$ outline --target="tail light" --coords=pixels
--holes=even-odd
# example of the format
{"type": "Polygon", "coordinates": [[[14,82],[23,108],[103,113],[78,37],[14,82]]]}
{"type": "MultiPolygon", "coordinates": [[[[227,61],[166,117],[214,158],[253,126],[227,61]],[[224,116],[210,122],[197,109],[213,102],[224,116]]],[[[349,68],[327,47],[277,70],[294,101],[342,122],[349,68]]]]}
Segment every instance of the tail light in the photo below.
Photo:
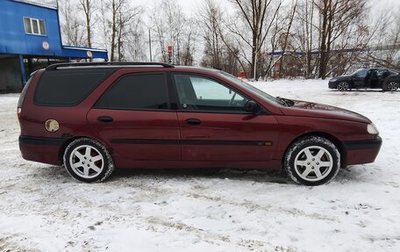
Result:
{"type": "Polygon", "coordinates": [[[17,106],[17,116],[20,117],[22,111],[22,107],[27,91],[32,80],[34,75],[35,75],[37,71],[36,71],[32,73],[29,79],[25,85],[20,95],[17,106]]]}

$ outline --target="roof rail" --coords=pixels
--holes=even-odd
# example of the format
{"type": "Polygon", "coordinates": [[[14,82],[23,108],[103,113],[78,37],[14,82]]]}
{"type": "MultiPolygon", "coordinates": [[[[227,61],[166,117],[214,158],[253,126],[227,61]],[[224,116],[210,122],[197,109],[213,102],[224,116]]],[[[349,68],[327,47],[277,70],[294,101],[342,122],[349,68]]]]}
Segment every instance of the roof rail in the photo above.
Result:
{"type": "Polygon", "coordinates": [[[134,66],[159,66],[167,68],[174,68],[174,66],[169,64],[156,62],[89,62],[90,63],[86,62],[82,63],[60,63],[52,64],[45,69],[49,71],[53,70],[57,70],[61,68],[72,68],[77,67],[75,68],[84,67],[94,67],[98,66],[103,67],[113,67],[134,66]]]}

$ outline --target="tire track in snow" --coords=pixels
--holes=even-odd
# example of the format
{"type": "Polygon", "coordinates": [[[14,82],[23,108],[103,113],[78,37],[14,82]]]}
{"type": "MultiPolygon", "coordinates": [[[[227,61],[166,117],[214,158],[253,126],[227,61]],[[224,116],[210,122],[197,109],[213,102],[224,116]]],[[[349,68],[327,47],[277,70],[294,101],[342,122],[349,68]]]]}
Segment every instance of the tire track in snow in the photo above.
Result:
{"type": "Polygon", "coordinates": [[[318,219],[318,220],[334,222],[339,222],[337,219],[329,216],[316,213],[306,213],[305,211],[294,208],[289,208],[277,207],[270,205],[265,205],[265,206],[254,203],[250,201],[238,202],[226,200],[227,199],[217,196],[215,197],[202,194],[194,193],[188,193],[187,196],[196,199],[203,199],[230,205],[238,207],[243,207],[247,208],[251,210],[268,211],[273,211],[277,212],[284,213],[294,216],[301,216],[313,219],[318,219]]]}
{"type": "Polygon", "coordinates": [[[246,249],[248,251],[266,251],[287,252],[298,251],[293,248],[288,248],[271,244],[271,243],[265,241],[249,239],[242,239],[239,241],[235,241],[228,235],[224,235],[213,233],[208,230],[201,229],[184,223],[170,220],[164,220],[160,218],[152,216],[145,219],[154,229],[154,225],[163,227],[167,229],[173,229],[173,230],[189,232],[199,237],[204,241],[210,244],[215,245],[221,245],[221,243],[226,244],[233,245],[242,249],[246,249]]]}

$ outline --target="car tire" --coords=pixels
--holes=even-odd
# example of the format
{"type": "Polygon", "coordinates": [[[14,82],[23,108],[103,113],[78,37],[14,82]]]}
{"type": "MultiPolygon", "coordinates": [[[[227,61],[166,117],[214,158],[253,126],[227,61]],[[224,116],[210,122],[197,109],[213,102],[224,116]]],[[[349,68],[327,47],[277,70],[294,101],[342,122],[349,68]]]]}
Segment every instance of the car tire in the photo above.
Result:
{"type": "Polygon", "coordinates": [[[106,180],[112,173],[114,169],[114,163],[110,154],[106,148],[101,144],[93,139],[85,138],[81,138],[73,141],[66,147],[63,157],[64,165],[69,174],[74,178],[80,181],[89,183],[96,182],[100,182],[106,180]]]}
{"type": "Polygon", "coordinates": [[[385,86],[386,90],[384,91],[389,91],[393,92],[398,90],[397,89],[399,88],[399,83],[398,83],[394,81],[389,81],[385,86]]]}
{"type": "Polygon", "coordinates": [[[350,86],[349,83],[345,82],[340,82],[337,86],[337,90],[342,91],[346,91],[350,90],[350,86]]]}
{"type": "Polygon", "coordinates": [[[336,146],[330,141],[322,137],[316,136],[310,136],[301,139],[292,144],[287,151],[285,155],[283,164],[286,172],[291,179],[296,183],[311,186],[316,186],[329,183],[334,178],[335,178],[340,168],[340,154],[336,146]]]}

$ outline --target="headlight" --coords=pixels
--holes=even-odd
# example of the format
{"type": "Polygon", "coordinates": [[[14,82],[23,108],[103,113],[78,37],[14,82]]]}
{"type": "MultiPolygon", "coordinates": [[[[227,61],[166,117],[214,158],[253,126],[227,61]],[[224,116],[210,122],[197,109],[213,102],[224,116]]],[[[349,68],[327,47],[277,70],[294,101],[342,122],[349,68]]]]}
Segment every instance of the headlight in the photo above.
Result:
{"type": "Polygon", "coordinates": [[[367,125],[367,130],[369,134],[378,135],[379,133],[379,132],[376,127],[373,123],[367,125]]]}
{"type": "Polygon", "coordinates": [[[330,78],[329,82],[334,82],[338,80],[335,78],[331,79],[330,78]]]}

